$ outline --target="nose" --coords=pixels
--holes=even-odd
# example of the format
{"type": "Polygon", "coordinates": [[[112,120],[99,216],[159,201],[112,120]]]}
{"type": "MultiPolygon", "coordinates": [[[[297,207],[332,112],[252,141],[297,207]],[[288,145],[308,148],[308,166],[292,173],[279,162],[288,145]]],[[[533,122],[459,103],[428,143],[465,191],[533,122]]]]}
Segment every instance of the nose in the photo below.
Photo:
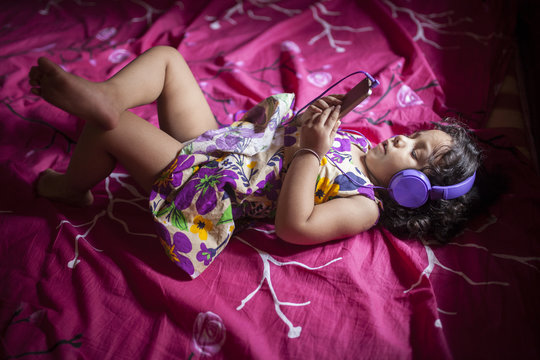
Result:
{"type": "Polygon", "coordinates": [[[408,138],[402,135],[398,135],[392,138],[392,142],[394,147],[401,147],[406,146],[406,145],[408,138]]]}

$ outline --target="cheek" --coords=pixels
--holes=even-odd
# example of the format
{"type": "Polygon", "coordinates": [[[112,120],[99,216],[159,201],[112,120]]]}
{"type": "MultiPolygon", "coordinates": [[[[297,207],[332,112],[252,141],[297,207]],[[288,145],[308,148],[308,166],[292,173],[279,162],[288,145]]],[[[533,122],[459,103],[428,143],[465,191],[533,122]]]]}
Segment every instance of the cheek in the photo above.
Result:
{"type": "Polygon", "coordinates": [[[388,159],[382,158],[373,158],[365,160],[372,160],[367,162],[368,168],[378,181],[380,181],[385,187],[394,173],[392,163],[389,163],[388,159]]]}
{"type": "Polygon", "coordinates": [[[397,157],[395,158],[389,159],[381,165],[384,165],[384,169],[386,173],[386,175],[390,178],[400,171],[411,168],[411,164],[404,159],[402,158],[397,157]]]}

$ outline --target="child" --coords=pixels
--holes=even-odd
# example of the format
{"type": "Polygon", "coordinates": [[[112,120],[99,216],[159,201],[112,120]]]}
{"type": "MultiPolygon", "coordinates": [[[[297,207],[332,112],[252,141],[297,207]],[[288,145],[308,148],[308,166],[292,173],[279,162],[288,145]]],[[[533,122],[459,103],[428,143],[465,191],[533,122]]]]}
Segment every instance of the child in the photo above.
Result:
{"type": "Polygon", "coordinates": [[[271,96],[246,113],[243,120],[220,130],[212,113],[188,66],[176,49],[160,46],[148,50],[107,81],[94,83],[68,73],[46,58],[40,58],[29,74],[32,92],[54,105],[85,120],[85,125],[66,172],[62,174],[50,169],[43,172],[37,182],[37,193],[43,197],[79,206],[91,205],[93,198],[90,189],[109,175],[119,160],[150,197],[150,206],[161,242],[170,258],[194,278],[200,274],[223,249],[232,235],[236,220],[246,217],[275,218],[276,233],[283,240],[297,244],[317,244],[367,231],[377,223],[380,215],[383,224],[397,233],[426,236],[438,233],[448,235],[466,216],[472,192],[451,200],[428,200],[425,205],[412,209],[398,205],[386,190],[374,187],[387,187],[395,174],[405,169],[421,169],[435,185],[451,185],[472,177],[478,167],[479,152],[463,128],[452,125],[415,133],[411,136],[396,136],[373,147],[364,136],[340,131],[338,119],[342,95],[328,96],[318,100],[303,113],[298,123],[283,125],[292,115],[293,94],[271,96]],[[128,109],[155,101],[158,105],[159,129],[132,113],[128,109]]]}

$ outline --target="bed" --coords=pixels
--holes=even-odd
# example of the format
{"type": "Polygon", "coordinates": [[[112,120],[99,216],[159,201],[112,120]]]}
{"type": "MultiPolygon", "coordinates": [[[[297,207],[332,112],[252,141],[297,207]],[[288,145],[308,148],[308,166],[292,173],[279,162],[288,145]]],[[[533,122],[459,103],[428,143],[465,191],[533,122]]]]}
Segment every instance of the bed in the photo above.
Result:
{"type": "MultiPolygon", "coordinates": [[[[241,0],[211,1],[123,0],[107,2],[84,0],[4,2],[0,18],[0,359],[189,359],[202,358],[253,359],[540,358],[540,183],[516,84],[518,77],[514,34],[517,5],[504,1],[322,0],[241,0]],[[444,247],[428,241],[399,239],[378,226],[363,234],[319,246],[300,247],[283,242],[275,235],[272,222],[258,221],[247,224],[206,271],[193,281],[168,259],[155,235],[146,196],[120,166],[94,189],[95,203],[87,208],[70,207],[35,196],[33,182],[45,168],[65,169],[84,122],[52,107],[29,92],[27,72],[40,56],[50,57],[71,72],[96,81],[110,77],[140,53],[157,44],[177,47],[190,65],[220,125],[228,125],[269,95],[286,92],[296,93],[296,111],[342,77],[358,70],[367,70],[382,83],[372,95],[343,120],[343,127],[362,132],[375,143],[394,134],[414,132],[445,116],[457,116],[473,129],[487,155],[486,168],[507,179],[505,191],[461,234],[444,247]]],[[[155,103],[133,110],[157,126],[157,113],[155,103]]],[[[338,84],[335,93],[350,90],[362,77],[355,77],[338,84]]]]}

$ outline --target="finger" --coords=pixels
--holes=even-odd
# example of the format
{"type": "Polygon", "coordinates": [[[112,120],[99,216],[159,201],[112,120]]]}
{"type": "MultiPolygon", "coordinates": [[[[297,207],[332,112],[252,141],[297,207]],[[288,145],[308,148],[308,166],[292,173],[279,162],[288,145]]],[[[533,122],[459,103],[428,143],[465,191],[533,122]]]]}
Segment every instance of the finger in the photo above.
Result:
{"type": "Polygon", "coordinates": [[[330,105],[323,99],[325,98],[320,98],[313,104],[315,105],[319,108],[323,110],[329,107],[330,105]]]}
{"type": "Polygon", "coordinates": [[[338,130],[340,125],[341,125],[341,121],[338,120],[334,125],[334,126],[331,131],[329,135],[330,143],[333,143],[338,130]]]}
{"type": "Polygon", "coordinates": [[[328,115],[327,120],[326,118],[326,123],[325,125],[329,126],[334,127],[335,123],[337,122],[339,118],[339,114],[342,106],[338,105],[334,107],[333,106],[332,110],[328,115]]]}
{"type": "Polygon", "coordinates": [[[335,106],[341,104],[342,102],[342,100],[338,96],[334,95],[330,95],[325,98],[325,101],[330,104],[335,106]]]}
{"type": "Polygon", "coordinates": [[[304,124],[306,126],[310,127],[317,123],[320,117],[322,112],[314,114],[309,118],[308,118],[304,124]]]}
{"type": "Polygon", "coordinates": [[[339,120],[335,122],[334,125],[333,130],[332,128],[331,134],[332,138],[334,137],[338,130],[341,125],[341,121],[339,120]]]}
{"type": "Polygon", "coordinates": [[[335,110],[335,107],[332,106],[324,110],[321,114],[316,124],[314,125],[317,125],[321,127],[328,127],[328,125],[331,115],[335,110]]]}
{"type": "Polygon", "coordinates": [[[312,104],[312,105],[309,106],[308,110],[313,112],[318,113],[322,112],[323,110],[316,106],[312,104]]]}
{"type": "Polygon", "coordinates": [[[337,110],[333,112],[332,117],[335,117],[335,121],[334,121],[332,129],[330,134],[330,138],[332,142],[341,124],[341,122],[339,119],[340,106],[337,106],[336,109],[337,110]],[[334,115],[337,113],[339,115],[334,115]]]}
{"type": "Polygon", "coordinates": [[[333,106],[327,108],[321,113],[319,118],[318,121],[319,124],[324,126],[327,122],[331,114],[335,108],[333,106]]]}

